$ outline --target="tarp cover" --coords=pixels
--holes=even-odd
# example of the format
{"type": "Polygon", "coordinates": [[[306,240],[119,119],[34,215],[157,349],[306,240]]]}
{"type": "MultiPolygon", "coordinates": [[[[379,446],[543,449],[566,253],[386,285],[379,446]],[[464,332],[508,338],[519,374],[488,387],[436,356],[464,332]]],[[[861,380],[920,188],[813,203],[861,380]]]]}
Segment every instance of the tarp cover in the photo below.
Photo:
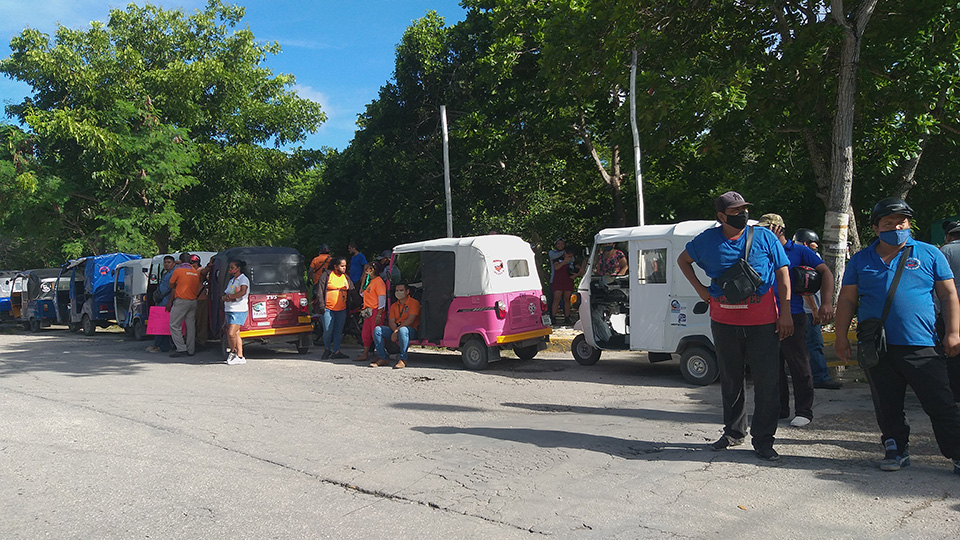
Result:
{"type": "Polygon", "coordinates": [[[449,306],[454,298],[456,259],[454,252],[440,251],[425,251],[420,254],[421,258],[421,275],[423,287],[421,302],[421,320],[419,330],[419,337],[433,342],[438,342],[443,338],[449,306]]]}
{"type": "Polygon", "coordinates": [[[95,304],[107,304],[113,309],[113,279],[112,271],[118,264],[129,260],[140,259],[141,255],[136,255],[121,253],[114,253],[94,256],[85,258],[85,291],[88,301],[92,299],[95,304]]]}
{"type": "Polygon", "coordinates": [[[393,250],[395,254],[431,251],[442,251],[455,253],[456,265],[452,272],[455,277],[454,296],[459,297],[532,290],[541,291],[542,286],[537,270],[533,252],[528,243],[519,237],[508,235],[488,235],[475,237],[453,238],[445,238],[396,246],[393,250]]]}

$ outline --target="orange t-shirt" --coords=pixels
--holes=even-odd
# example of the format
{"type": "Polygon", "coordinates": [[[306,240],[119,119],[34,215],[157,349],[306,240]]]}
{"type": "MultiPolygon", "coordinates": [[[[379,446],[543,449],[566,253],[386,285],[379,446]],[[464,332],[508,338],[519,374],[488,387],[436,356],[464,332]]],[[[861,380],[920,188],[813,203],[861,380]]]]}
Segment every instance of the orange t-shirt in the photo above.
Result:
{"type": "Polygon", "coordinates": [[[383,280],[379,276],[375,276],[363,292],[363,307],[377,310],[379,305],[378,296],[386,296],[386,286],[383,280]]]}
{"type": "Polygon", "coordinates": [[[402,303],[399,301],[393,304],[390,309],[390,318],[397,322],[398,326],[402,324],[418,330],[420,310],[421,307],[419,301],[408,296],[402,303]]]}
{"type": "Polygon", "coordinates": [[[346,309],[346,302],[348,283],[346,273],[339,276],[334,272],[330,272],[326,292],[326,299],[325,308],[335,311],[341,311],[346,309]]]}
{"type": "Polygon", "coordinates": [[[328,254],[321,254],[314,258],[311,263],[310,268],[313,272],[313,279],[314,283],[319,282],[321,275],[325,269],[327,264],[329,261],[331,256],[328,254]]]}
{"type": "Polygon", "coordinates": [[[175,293],[173,297],[190,300],[197,300],[201,282],[200,276],[198,271],[192,268],[179,267],[174,270],[170,280],[171,287],[175,287],[175,293]]]}

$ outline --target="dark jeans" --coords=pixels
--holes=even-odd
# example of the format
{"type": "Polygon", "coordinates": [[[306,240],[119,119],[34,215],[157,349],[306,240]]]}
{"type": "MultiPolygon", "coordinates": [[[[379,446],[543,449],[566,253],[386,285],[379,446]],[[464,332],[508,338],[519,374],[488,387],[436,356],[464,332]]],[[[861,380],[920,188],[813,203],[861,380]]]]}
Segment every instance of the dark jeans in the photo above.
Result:
{"type": "Polygon", "coordinates": [[[154,346],[159,348],[161,352],[169,352],[172,347],[172,338],[168,335],[158,335],[154,337],[154,346]]]}
{"type": "Polygon", "coordinates": [[[899,448],[905,448],[908,442],[910,429],[904,414],[904,400],[907,384],[911,387],[919,400],[925,413],[929,416],[938,445],[942,454],[950,459],[960,459],[960,412],[948,384],[946,363],[938,348],[928,347],[895,346],[890,345],[886,354],[882,356],[878,365],[866,371],[874,403],[876,415],[881,434],[881,443],[887,439],[895,439],[899,448]]]}
{"type": "Polygon", "coordinates": [[[825,358],[823,350],[824,345],[823,343],[822,326],[818,324],[813,324],[813,318],[812,314],[805,314],[807,323],[806,342],[810,360],[809,362],[813,381],[817,383],[829,381],[831,378],[825,358]]]}
{"type": "Polygon", "coordinates": [[[779,372],[780,404],[780,417],[788,417],[790,410],[789,403],[790,391],[785,367],[789,369],[793,385],[795,408],[795,414],[812,420],[813,416],[812,409],[814,398],[814,390],[806,341],[807,315],[803,313],[792,315],[794,326],[794,334],[780,342],[780,356],[781,360],[779,372]]]}
{"type": "Polygon", "coordinates": [[[780,343],[775,323],[752,326],[737,326],[712,322],[711,327],[719,366],[723,408],[724,434],[728,439],[744,439],[747,433],[745,402],[746,387],[745,380],[745,367],[749,364],[754,386],[754,412],[750,430],[753,446],[758,449],[772,447],[777,426],[779,409],[779,351],[780,343]]]}

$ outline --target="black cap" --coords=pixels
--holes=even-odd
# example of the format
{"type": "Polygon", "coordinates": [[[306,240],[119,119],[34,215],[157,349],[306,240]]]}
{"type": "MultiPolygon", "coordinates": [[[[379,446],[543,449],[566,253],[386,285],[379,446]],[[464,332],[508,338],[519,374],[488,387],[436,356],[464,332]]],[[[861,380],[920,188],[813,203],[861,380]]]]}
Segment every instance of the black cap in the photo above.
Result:
{"type": "Polygon", "coordinates": [[[392,250],[389,249],[382,251],[379,257],[381,259],[387,259],[391,258],[392,254],[392,250]]]}
{"type": "Polygon", "coordinates": [[[900,214],[910,218],[914,218],[914,210],[903,200],[898,198],[892,197],[883,199],[874,206],[871,213],[871,224],[876,225],[884,217],[896,214],[900,214]]]}
{"type": "Polygon", "coordinates": [[[729,191],[724,193],[717,198],[715,202],[715,208],[717,212],[725,212],[725,210],[731,207],[735,207],[749,205],[753,204],[748,202],[737,192],[733,191],[729,191]]]}

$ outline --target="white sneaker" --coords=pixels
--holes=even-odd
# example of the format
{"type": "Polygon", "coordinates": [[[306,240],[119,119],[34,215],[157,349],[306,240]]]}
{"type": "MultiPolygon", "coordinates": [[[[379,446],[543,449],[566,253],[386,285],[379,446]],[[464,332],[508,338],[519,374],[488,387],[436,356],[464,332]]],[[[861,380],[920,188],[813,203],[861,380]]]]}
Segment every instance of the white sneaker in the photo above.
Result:
{"type": "Polygon", "coordinates": [[[803,427],[809,424],[811,420],[805,417],[800,416],[796,416],[790,421],[790,426],[795,427],[803,427]]]}
{"type": "Polygon", "coordinates": [[[241,357],[231,354],[231,358],[228,358],[227,362],[225,362],[229,365],[238,365],[245,364],[246,362],[245,358],[241,357]]]}
{"type": "Polygon", "coordinates": [[[245,357],[237,357],[235,361],[237,365],[238,364],[246,364],[246,362],[245,357]]]}

